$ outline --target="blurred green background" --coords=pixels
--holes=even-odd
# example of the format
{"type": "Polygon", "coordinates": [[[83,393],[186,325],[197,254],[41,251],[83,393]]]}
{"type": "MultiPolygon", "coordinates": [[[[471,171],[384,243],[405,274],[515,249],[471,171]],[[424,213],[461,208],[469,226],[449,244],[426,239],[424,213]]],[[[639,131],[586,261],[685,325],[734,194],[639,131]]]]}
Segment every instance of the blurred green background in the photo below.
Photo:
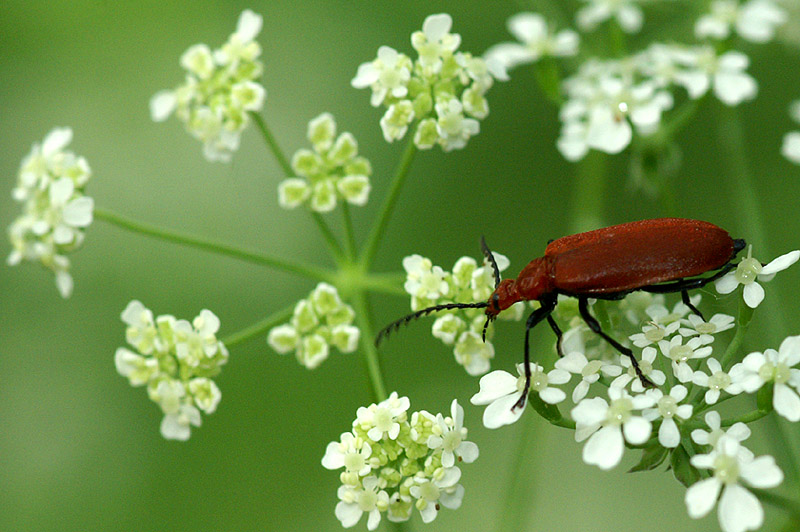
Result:
{"type": "MultiPolygon", "coordinates": [[[[260,338],[235,348],[217,381],[224,396],[219,407],[185,443],[164,440],[159,434],[160,413],[141,388],[134,389],[114,371],[113,352],[125,342],[119,312],[137,297],[156,313],[188,318],[209,307],[221,318],[224,337],[307,295],[314,283],[233,260],[158,242],[96,222],[88,229],[85,247],[72,257],[76,291],[70,300],[60,299],[50,273],[30,263],[0,270],[0,530],[192,530],[196,531],[341,530],[334,514],[339,475],[319,465],[327,443],[349,427],[357,408],[372,401],[359,355],[334,355],[314,372],[299,366],[292,357],[278,357],[260,338]]],[[[385,144],[368,94],[349,85],[359,63],[373,59],[383,43],[410,54],[409,36],[430,13],[449,11],[465,51],[479,54],[495,43],[509,39],[504,20],[522,9],[537,9],[567,22],[575,2],[385,2],[35,1],[3,0],[0,7],[0,226],[7,227],[20,211],[10,198],[20,160],[54,126],[72,126],[75,136],[70,148],[88,159],[94,176],[87,189],[98,205],[141,220],[288,257],[330,265],[315,227],[303,212],[280,210],[275,193],[282,173],[253,128],[247,131],[232,164],[210,164],[176,119],[158,125],[149,120],[148,99],[157,91],[180,83],[178,58],[194,42],[219,46],[234,29],[239,12],[248,7],[265,16],[260,41],[268,95],[264,115],[286,153],[305,146],[306,121],[323,111],[333,112],[341,129],[353,132],[374,168],[372,203],[354,211],[357,235],[365,236],[403,146],[385,144]]],[[[494,432],[481,427],[482,409],[467,404],[478,383],[453,362],[452,355],[419,324],[382,349],[387,387],[411,398],[412,409],[445,412],[454,397],[466,406],[466,425],[482,453],[478,462],[462,467],[466,495],[460,511],[442,511],[434,523],[424,526],[416,514],[408,530],[494,530],[505,522],[527,531],[717,530],[716,515],[694,522],[685,514],[684,488],[666,473],[627,474],[634,453],[609,473],[584,465],[571,433],[526,416],[524,422],[494,432]],[[507,515],[514,500],[521,512],[507,515]]],[[[491,112],[465,150],[443,155],[438,148],[418,155],[377,259],[377,271],[399,271],[402,257],[419,252],[447,269],[461,255],[479,256],[479,236],[510,257],[514,273],[543,250],[546,240],[572,232],[580,225],[576,191],[583,166],[567,163],[554,148],[559,128],[557,113],[536,88],[531,69],[520,68],[509,83],[496,85],[489,93],[491,112]]],[[[755,197],[742,198],[718,139],[720,103],[707,100],[681,139],[683,166],[671,177],[680,209],[665,214],[658,201],[630,187],[628,152],[606,160],[608,177],[601,197],[603,225],[667,214],[710,220],[740,237],[762,239],[758,257],[766,259],[800,246],[800,169],[779,156],[781,136],[792,127],[786,106],[800,95],[800,50],[793,40],[744,47],[761,88],[757,99],[738,108],[755,197]],[[760,210],[763,235],[741,213],[751,199],[760,210]]],[[[770,283],[766,305],[757,314],[746,348],[762,350],[799,331],[797,290],[800,267],[770,283]]],[[[693,2],[666,2],[647,9],[645,31],[630,41],[633,50],[655,39],[688,41],[693,2]]],[[[521,358],[523,324],[503,323],[498,328],[494,367],[508,369],[521,358]]],[[[789,437],[786,446],[799,453],[798,427],[764,420],[754,426],[756,453],[774,452],[770,439],[789,437]]],[[[372,299],[377,325],[408,312],[408,300],[382,296],[372,299]]],[[[781,525],[783,514],[768,506],[766,528],[781,525]]],[[[551,346],[551,334],[543,329],[533,335],[541,348],[551,346]]],[[[731,313],[736,305],[729,298],[720,302],[731,313]]]]}

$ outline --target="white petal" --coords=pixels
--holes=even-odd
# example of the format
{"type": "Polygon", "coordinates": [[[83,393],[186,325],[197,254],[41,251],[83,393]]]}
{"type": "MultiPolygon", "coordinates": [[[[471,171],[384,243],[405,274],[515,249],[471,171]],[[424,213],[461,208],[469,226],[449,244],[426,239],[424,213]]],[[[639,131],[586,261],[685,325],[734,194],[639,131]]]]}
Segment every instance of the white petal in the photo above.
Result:
{"type": "Polygon", "coordinates": [[[328,444],[325,454],[322,459],[322,465],[326,468],[332,470],[338,469],[344,466],[344,455],[340,451],[340,443],[333,441],[328,444]]]}
{"type": "Polygon", "coordinates": [[[62,211],[64,222],[73,227],[85,227],[91,224],[93,217],[93,209],[94,203],[92,198],[85,196],[81,196],[69,202],[62,211]]]}
{"type": "Polygon", "coordinates": [[[620,152],[630,143],[632,136],[632,129],[629,123],[624,118],[616,119],[610,108],[606,106],[600,106],[593,109],[590,115],[589,124],[586,139],[588,146],[608,153],[615,154],[620,152]]]}
{"type": "Polygon", "coordinates": [[[178,420],[179,416],[176,414],[166,414],[163,419],[160,428],[160,432],[165,439],[172,439],[182,441],[188,440],[190,436],[190,426],[181,424],[178,420]]]}
{"type": "Polygon", "coordinates": [[[628,421],[623,424],[623,431],[626,439],[629,443],[636,444],[643,444],[650,436],[652,428],[651,423],[642,417],[636,416],[632,416],[628,421]]]}
{"type": "Polygon", "coordinates": [[[592,435],[584,446],[582,455],[585,463],[595,465],[605,470],[609,469],[618,464],[621,459],[624,448],[622,433],[617,425],[612,427],[604,427],[592,435]]]}
{"type": "Polygon", "coordinates": [[[773,404],[776,412],[780,415],[793,422],[800,421],[800,398],[794,390],[785,384],[776,384],[774,388],[773,404]]]}
{"type": "Polygon", "coordinates": [[[71,128],[66,127],[64,128],[55,128],[48,133],[44,140],[42,147],[42,153],[46,158],[61,150],[71,142],[73,134],[71,128]]]}
{"type": "Polygon", "coordinates": [[[605,419],[608,409],[608,403],[602,398],[597,397],[589,399],[585,399],[572,409],[571,414],[572,419],[577,423],[586,426],[599,424],[605,419]]]}
{"type": "Polygon", "coordinates": [[[445,13],[427,16],[423,24],[423,32],[430,41],[438,41],[447,33],[448,33],[452,25],[452,19],[450,15],[445,13]]]}
{"type": "Polygon", "coordinates": [[[800,360],[800,336],[791,336],[784,339],[779,348],[779,352],[782,359],[785,364],[790,367],[795,366],[800,360]]]}
{"type": "Polygon", "coordinates": [[[800,131],[793,131],[786,134],[783,138],[781,150],[782,155],[795,164],[800,164],[800,131]]]}
{"type": "Polygon", "coordinates": [[[540,398],[546,403],[551,404],[556,404],[561,402],[566,399],[566,393],[562,390],[557,388],[549,387],[539,393],[540,398]]]}
{"type": "Polygon", "coordinates": [[[558,359],[555,364],[555,367],[572,373],[580,373],[588,362],[584,354],[580,352],[575,351],[567,354],[562,358],[558,359]]]}
{"type": "Polygon", "coordinates": [[[461,505],[465,491],[462,485],[459,484],[455,486],[455,491],[451,492],[445,491],[440,494],[439,502],[445,507],[451,509],[458,509],[461,505]]]}
{"type": "Polygon", "coordinates": [[[709,513],[714,506],[718,497],[721,485],[719,480],[713,477],[699,481],[689,487],[685,495],[685,501],[688,513],[691,518],[697,519],[702,517],[709,513]]]}
{"type": "Polygon", "coordinates": [[[55,279],[56,285],[60,294],[64,298],[69,298],[73,290],[73,280],[71,276],[68,272],[64,271],[57,271],[55,279]]]}
{"type": "Polygon", "coordinates": [[[548,382],[554,384],[564,384],[570,381],[571,376],[569,372],[562,369],[554,369],[547,373],[548,378],[548,382]]]}
{"type": "Polygon", "coordinates": [[[661,445],[667,448],[676,448],[680,442],[680,434],[677,426],[674,420],[670,418],[664,419],[659,429],[658,436],[658,440],[661,445]]]}
{"type": "Polygon", "coordinates": [[[760,528],[763,521],[763,509],[757,498],[747,490],[737,484],[726,485],[721,498],[718,511],[719,522],[723,532],[743,532],[760,528]]]}
{"type": "Polygon", "coordinates": [[[261,29],[263,20],[262,16],[246,8],[241,14],[237,23],[236,33],[242,42],[247,42],[252,41],[261,29]]]}
{"type": "Polygon", "coordinates": [[[470,402],[476,405],[482,405],[491,403],[504,396],[512,393],[516,391],[516,386],[517,378],[507,372],[500,370],[496,370],[484,376],[480,380],[480,391],[471,397],[470,402]]]}
{"type": "Polygon", "coordinates": [[[151,117],[152,121],[161,122],[167,119],[173,112],[177,104],[177,99],[174,91],[168,90],[164,90],[155,94],[151,99],[149,104],[151,117]]]}
{"type": "Polygon", "coordinates": [[[756,81],[747,74],[739,72],[731,72],[723,71],[717,73],[714,77],[714,92],[719,99],[724,103],[730,106],[734,106],[745,100],[753,99],[756,96],[758,89],[756,81]]]}
{"type": "Polygon", "coordinates": [[[463,441],[457,450],[458,454],[465,463],[470,463],[477,459],[479,455],[479,451],[478,447],[475,443],[467,441],[463,441]]]}
{"type": "Polygon", "coordinates": [[[741,475],[751,486],[759,488],[770,488],[778,486],[783,480],[784,476],[781,470],[776,464],[773,456],[765,455],[757,458],[750,462],[741,463],[740,469],[741,475]]]}
{"type": "Polygon", "coordinates": [[[335,514],[344,528],[349,528],[355,526],[363,513],[356,503],[345,503],[344,501],[340,501],[336,506],[335,510],[335,514]]]}
{"type": "Polygon", "coordinates": [[[367,523],[367,527],[369,531],[375,530],[378,526],[380,522],[381,518],[381,514],[378,508],[374,508],[369,514],[369,517],[367,523]]]}
{"type": "Polygon", "coordinates": [[[800,259],[800,250],[795,250],[778,257],[765,265],[759,273],[759,276],[773,274],[786,269],[792,265],[800,259]]]}
{"type": "Polygon", "coordinates": [[[508,20],[507,25],[510,32],[519,40],[526,43],[539,41],[546,37],[547,33],[547,25],[544,17],[537,13],[519,13],[508,20]]]}
{"type": "Polygon", "coordinates": [[[737,422],[726,431],[726,435],[732,437],[738,441],[743,441],[749,438],[751,434],[751,430],[749,428],[746,424],[741,422],[737,422]]]}
{"type": "Polygon", "coordinates": [[[733,292],[739,285],[739,283],[735,276],[736,275],[732,272],[725,275],[721,278],[715,282],[715,287],[718,293],[723,294],[727,294],[733,292]]]}
{"type": "Polygon", "coordinates": [[[751,308],[757,308],[759,304],[763,301],[765,294],[764,290],[757,281],[744,286],[743,295],[745,303],[751,308]]]}
{"type": "Polygon", "coordinates": [[[74,190],[74,183],[70,178],[64,177],[53,182],[50,187],[49,194],[51,202],[57,205],[64,205],[72,195],[74,190]]]}
{"type": "Polygon", "coordinates": [[[528,402],[527,400],[523,408],[512,408],[521,396],[521,393],[515,393],[498,399],[491,403],[484,412],[483,419],[484,426],[491,429],[516,422],[520,417],[527,406],[528,402]]]}

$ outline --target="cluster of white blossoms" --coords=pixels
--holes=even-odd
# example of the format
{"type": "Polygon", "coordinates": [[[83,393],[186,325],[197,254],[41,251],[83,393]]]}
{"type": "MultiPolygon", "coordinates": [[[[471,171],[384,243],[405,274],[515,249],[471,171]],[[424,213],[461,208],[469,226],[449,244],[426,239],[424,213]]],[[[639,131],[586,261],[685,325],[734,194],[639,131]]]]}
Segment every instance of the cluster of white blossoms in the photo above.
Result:
{"type": "MultiPolygon", "coordinates": [[[[676,478],[687,486],[686,503],[690,517],[699,518],[710,512],[719,498],[718,515],[723,532],[742,532],[760,527],[764,519],[760,501],[741,484],[759,488],[776,487],[784,477],[771,456],[756,457],[740,444],[750,433],[744,422],[722,421],[718,413],[708,409],[737,395],[759,393],[757,414],[765,415],[772,410],[789,421],[800,422],[800,336],[787,337],[778,348],[749,354],[736,363],[719,343],[719,334],[734,328],[734,317],[718,313],[705,320],[680,301],[672,308],[665,306],[665,296],[636,292],[619,302],[596,302],[606,307],[592,310],[603,315],[607,333],[619,338],[626,331],[642,373],[659,387],[645,390],[629,358],[619,353],[584,324],[572,299],[560,299],[554,316],[567,323],[561,344],[566,356],[557,360],[552,368],[531,362],[531,382],[525,406],[531,404],[540,415],[560,426],[574,426],[576,442],[585,442],[582,453],[584,462],[606,470],[618,466],[628,445],[643,448],[642,458],[632,471],[655,469],[668,459],[676,478]],[[571,395],[573,404],[567,420],[558,407],[570,394],[566,386],[573,376],[577,376],[571,395]],[[698,469],[711,469],[711,477],[704,480],[698,469]],[[703,418],[711,431],[700,430],[703,418]]],[[[479,392],[470,399],[473,404],[487,405],[482,421],[490,429],[516,422],[526,408],[515,407],[524,392],[525,369],[519,364],[515,375],[499,370],[481,377],[479,392]]],[[[730,293],[741,284],[744,302],[754,309],[764,298],[763,288],[755,281],[766,281],[798,260],[800,251],[792,251],[762,266],[749,252],[736,269],[717,281],[720,293],[730,293]]],[[[700,303],[699,294],[690,300],[695,307],[700,303]]]]}
{"type": "MultiPolygon", "coordinates": [[[[563,30],[556,33],[549,28],[546,19],[538,13],[523,12],[513,16],[507,22],[508,31],[521,42],[519,43],[500,43],[489,48],[483,55],[487,62],[495,62],[507,70],[523,64],[534,63],[545,57],[565,57],[574,56],[578,53],[579,35],[571,30],[563,30]]],[[[498,78],[504,80],[508,77],[501,74],[498,78]]]]}
{"type": "Polygon", "coordinates": [[[299,300],[296,305],[290,322],[270,329],[267,339],[268,344],[279,354],[286,354],[293,351],[299,363],[309,369],[314,369],[328,357],[331,346],[336,347],[341,353],[351,353],[356,350],[360,336],[360,330],[352,325],[355,315],[353,309],[342,301],[335,287],[326,283],[319,283],[306,299],[299,300]]]}
{"type": "Polygon", "coordinates": [[[454,400],[451,405],[450,415],[432,414],[423,410],[407,414],[411,403],[407,397],[399,397],[394,391],[389,398],[377,404],[359,408],[350,432],[343,433],[338,441],[330,442],[321,463],[326,468],[332,470],[344,469],[340,475],[341,485],[337,493],[339,501],[334,512],[345,528],[353,527],[366,512],[368,531],[377,529],[383,513],[392,522],[403,522],[409,520],[415,507],[425,523],[433,521],[441,507],[457,509],[461,504],[465,489],[458,483],[462,471],[455,465],[456,461],[471,464],[479,455],[478,446],[466,440],[468,431],[463,425],[463,408],[454,400]]]}
{"type": "Polygon", "coordinates": [[[304,149],[298,150],[294,155],[291,162],[292,168],[298,177],[290,178],[281,182],[278,188],[279,204],[283,207],[289,209],[305,204],[313,211],[322,212],[331,212],[336,206],[339,199],[358,206],[366,205],[371,187],[369,179],[372,170],[369,161],[358,154],[358,146],[353,134],[344,131],[337,138],[335,118],[329,113],[323,113],[310,121],[308,125],[307,138],[312,144],[314,150],[304,149]]]}
{"type": "Polygon", "coordinates": [[[36,143],[21,164],[16,187],[12,190],[12,197],[23,206],[23,213],[9,226],[8,233],[13,249],[6,262],[13,266],[24,260],[38,262],[54,272],[57,289],[64,298],[69,297],[73,289],[73,281],[69,272],[70,262],[66,255],[75,250],[83,243],[85,229],[93,221],[94,200],[84,194],[84,189],[91,175],[89,166],[85,158],[77,156],[71,151],[65,149],[72,139],[72,130],[68,128],[55,128],[48,133],[42,144],[36,143]]]}
{"type": "Polygon", "coordinates": [[[635,33],[641,30],[644,15],[638,4],[642,0],[581,0],[589,4],[579,9],[576,15],[576,24],[582,31],[589,31],[593,30],[603,23],[609,20],[614,20],[622,30],[628,33],[635,33]]]}
{"type": "Polygon", "coordinates": [[[634,131],[645,136],[655,133],[661,124],[662,114],[673,107],[674,100],[673,91],[679,88],[685,89],[690,99],[698,99],[710,91],[726,105],[733,106],[756,97],[758,83],[745,71],[749,64],[748,56],[736,51],[729,51],[720,55],[712,46],[694,46],[670,45],[655,43],[643,51],[623,59],[590,59],[583,63],[576,74],[566,79],[563,84],[566,100],[559,113],[562,124],[561,134],[557,142],[558,149],[567,160],[574,161],[582,159],[591,148],[608,153],[619,153],[630,144],[634,131]]]}
{"type": "Polygon", "coordinates": [[[228,361],[229,354],[223,343],[216,338],[220,323],[216,315],[205,309],[191,322],[177,319],[170,315],[161,315],[154,319],[153,313],[137,300],[132,300],[121,314],[122,321],[126,324],[126,340],[133,350],[124,347],[118,348],[115,354],[116,370],[135,387],[146,385],[150,399],[158,404],[165,415],[159,428],[164,438],[186,441],[190,436],[192,426],[201,426],[201,411],[209,415],[215,411],[221,398],[221,392],[212,378],[220,372],[221,366],[228,361]]]}
{"type": "MultiPolygon", "coordinates": [[[[404,258],[402,263],[407,275],[404,288],[411,296],[411,310],[416,311],[432,306],[453,303],[470,303],[486,301],[494,290],[494,275],[492,266],[485,261],[480,265],[471,257],[462,257],[456,261],[451,272],[444,271],[441,267],[433,265],[430,259],[415,254],[404,258]]],[[[490,361],[494,356],[494,347],[490,340],[493,333],[493,324],[488,326],[485,343],[482,338],[486,316],[484,310],[471,308],[441,312],[433,323],[432,334],[446,345],[452,345],[455,359],[471,375],[476,376],[487,372],[490,367],[490,361]]],[[[524,311],[524,303],[517,303],[499,316],[504,319],[520,319],[524,311]]],[[[500,271],[504,271],[509,265],[508,258],[494,251],[494,257],[500,271]]]]}
{"type": "Polygon", "coordinates": [[[469,138],[479,133],[479,121],[488,115],[489,109],[485,95],[493,83],[492,64],[479,57],[457,50],[461,41],[460,34],[450,33],[452,18],[446,14],[428,15],[423,24],[423,29],[412,34],[411,43],[418,55],[416,61],[388,46],[380,47],[375,60],[361,64],[351,83],[354,88],[372,88],[371,104],[375,107],[383,105],[387,109],[380,123],[386,142],[402,139],[414,122],[413,141],[419,149],[429,149],[438,143],[444,151],[464,148],[469,138]]]}
{"type": "Polygon", "coordinates": [[[192,135],[204,144],[204,157],[210,161],[229,161],[233,152],[238,149],[241,133],[249,122],[248,112],[261,110],[266,96],[266,89],[256,81],[263,73],[263,65],[258,59],[261,53],[261,46],[254,40],[262,26],[262,17],[250,10],[244,10],[239,18],[236,30],[220,48],[212,51],[206,44],[198,44],[191,47],[181,56],[180,63],[187,73],[184,83],[173,90],[165,90],[156,94],[150,101],[151,118],[156,121],[164,121],[174,112],[192,135]]]}
{"type": "MultiPolygon", "coordinates": [[[[782,155],[792,162],[796,164],[800,165],[800,131],[792,131],[784,135],[781,151],[782,155]]],[[[800,123],[800,100],[795,100],[791,105],[789,111],[790,116],[795,122],[800,123]]]]}
{"type": "Polygon", "coordinates": [[[726,39],[734,32],[739,36],[746,40],[757,43],[765,43],[771,41],[775,35],[776,29],[787,21],[788,17],[786,11],[775,2],[771,0],[749,0],[743,3],[738,0],[714,0],[710,6],[710,13],[703,15],[696,21],[694,30],[697,38],[721,40],[726,39]]]}

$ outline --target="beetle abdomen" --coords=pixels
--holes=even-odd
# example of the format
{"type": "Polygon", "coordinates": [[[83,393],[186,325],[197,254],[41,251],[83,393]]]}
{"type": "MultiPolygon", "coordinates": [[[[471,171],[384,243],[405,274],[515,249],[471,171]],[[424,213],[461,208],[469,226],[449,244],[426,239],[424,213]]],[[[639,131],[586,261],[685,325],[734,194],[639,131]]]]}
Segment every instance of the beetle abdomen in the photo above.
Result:
{"type": "Polygon", "coordinates": [[[553,259],[553,284],[555,289],[570,294],[605,294],[628,291],[662,282],[696,276],[721,267],[730,261],[734,254],[734,241],[726,231],[710,223],[696,220],[668,218],[627,223],[553,240],[544,253],[553,259]]]}

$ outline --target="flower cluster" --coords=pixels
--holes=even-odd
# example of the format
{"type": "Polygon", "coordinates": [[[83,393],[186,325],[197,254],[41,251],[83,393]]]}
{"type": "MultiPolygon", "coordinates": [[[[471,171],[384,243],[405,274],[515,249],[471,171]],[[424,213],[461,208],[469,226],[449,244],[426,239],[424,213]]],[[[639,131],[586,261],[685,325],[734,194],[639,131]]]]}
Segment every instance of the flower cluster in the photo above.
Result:
{"type": "Polygon", "coordinates": [[[158,93],[151,99],[150,108],[153,121],[164,121],[174,112],[192,135],[204,144],[204,156],[210,161],[229,161],[233,152],[238,149],[241,133],[249,122],[248,112],[261,110],[266,96],[266,89],[256,81],[262,74],[263,66],[258,58],[261,53],[261,46],[254,40],[262,26],[262,16],[246,9],[239,17],[236,30],[222,47],[212,51],[206,44],[198,44],[191,47],[181,57],[180,64],[187,72],[184,84],[173,90],[165,90],[158,93]]]}
{"type": "MultiPolygon", "coordinates": [[[[784,135],[781,151],[782,155],[792,162],[800,165],[800,131],[792,131],[784,135]]],[[[795,122],[800,123],[800,100],[795,100],[790,107],[790,116],[795,122]]]]}
{"type": "Polygon", "coordinates": [[[279,354],[286,354],[294,350],[298,362],[309,369],[314,369],[328,357],[331,345],[343,353],[351,353],[356,350],[360,336],[360,330],[352,324],[355,314],[352,308],[341,300],[336,288],[326,283],[319,283],[306,300],[302,299],[296,305],[290,322],[271,329],[266,342],[279,354]]]}
{"type": "MultiPolygon", "coordinates": [[[[486,51],[484,55],[487,62],[495,62],[505,69],[510,69],[523,64],[534,63],[545,57],[564,57],[573,56],[578,53],[579,37],[577,33],[571,30],[563,30],[556,33],[549,28],[547,22],[543,16],[537,13],[522,12],[512,17],[507,22],[508,30],[522,43],[501,43],[493,46],[486,51]]],[[[507,76],[498,76],[498,79],[503,79],[507,76]]]]}
{"type": "Polygon", "coordinates": [[[170,315],[161,315],[154,319],[153,313],[137,300],[132,300],[121,314],[122,321],[127,324],[126,339],[133,350],[124,347],[118,348],[115,354],[116,371],[128,379],[132,386],[147,386],[149,398],[160,406],[164,415],[160,428],[163,438],[186,441],[190,436],[191,426],[201,426],[201,411],[209,415],[215,411],[221,398],[221,392],[212,378],[220,372],[221,366],[227,362],[229,354],[223,343],[216,338],[220,323],[216,315],[205,309],[191,322],[177,319],[170,315]]]}
{"type": "MultiPolygon", "coordinates": [[[[530,365],[531,380],[525,405],[531,404],[538,413],[558,426],[575,426],[575,440],[583,443],[583,461],[607,471],[620,463],[627,447],[642,447],[642,458],[632,471],[652,470],[668,460],[675,477],[687,486],[686,503],[690,517],[699,518],[710,512],[719,498],[718,515],[723,532],[742,532],[760,527],[764,514],[758,499],[741,485],[741,481],[757,488],[776,487],[784,477],[771,456],[756,457],[740,444],[751,433],[745,424],[734,419],[722,422],[719,413],[708,408],[739,394],[758,394],[758,410],[745,416],[764,415],[772,411],[792,422],[800,421],[800,336],[787,337],[778,348],[750,353],[737,363],[724,348],[715,347],[722,333],[734,327],[734,317],[718,313],[705,320],[682,302],[668,308],[664,296],[637,292],[618,302],[591,311],[602,314],[615,332],[627,331],[640,371],[659,388],[645,389],[629,357],[620,354],[584,324],[571,299],[559,300],[555,316],[568,323],[560,344],[566,355],[551,369],[536,363],[530,365]],[[557,406],[569,396],[568,384],[573,374],[579,378],[572,391],[573,405],[566,420],[557,406]],[[700,425],[698,410],[703,414],[708,431],[696,428],[700,425]],[[711,477],[704,480],[698,469],[711,469],[711,477]],[[737,517],[744,508],[748,512],[745,519],[737,517]]],[[[525,409],[516,407],[525,389],[525,373],[519,364],[516,376],[500,370],[485,375],[480,382],[480,391],[471,398],[472,404],[487,405],[482,418],[487,429],[514,423],[525,409]]],[[[800,251],[792,251],[763,266],[748,253],[738,268],[717,281],[719,292],[730,293],[741,283],[745,304],[754,309],[764,298],[763,289],[755,281],[767,280],[799,259],[800,251]]],[[[428,289],[445,290],[444,284],[431,282],[428,289]]],[[[689,301],[695,307],[701,303],[699,295],[689,301]]]]}
{"type": "Polygon", "coordinates": [[[697,38],[721,40],[728,38],[734,30],[741,37],[746,40],[757,43],[765,43],[772,40],[778,27],[785,23],[788,18],[786,11],[775,2],[771,0],[750,0],[740,4],[739,0],[714,0],[711,4],[709,13],[702,16],[697,20],[694,30],[697,38]]]}
{"type": "Polygon", "coordinates": [[[411,125],[416,121],[413,140],[418,149],[429,149],[438,143],[444,151],[464,148],[469,138],[479,133],[479,121],[488,115],[489,109],[485,95],[494,82],[489,69],[492,65],[481,58],[457,50],[461,41],[460,34],[450,33],[452,18],[445,13],[426,17],[422,30],[411,35],[411,42],[418,55],[416,61],[388,46],[381,46],[375,60],[361,64],[351,83],[354,88],[372,88],[371,104],[375,107],[383,105],[387,109],[380,122],[384,137],[388,143],[403,138],[411,125]]]}
{"type": "MultiPolygon", "coordinates": [[[[433,265],[430,260],[419,255],[412,255],[402,259],[407,278],[403,288],[411,295],[411,309],[415,311],[431,306],[452,303],[469,303],[486,301],[494,290],[494,274],[491,266],[486,262],[479,266],[474,258],[462,257],[456,261],[451,272],[444,271],[441,267],[433,265]]],[[[482,338],[486,316],[483,309],[458,309],[441,313],[433,323],[432,334],[446,345],[453,345],[455,360],[463,366],[470,375],[481,375],[490,369],[490,360],[494,357],[494,347],[490,341],[493,331],[492,324],[487,330],[485,343],[482,338]]],[[[518,303],[499,316],[505,319],[520,319],[524,310],[524,304],[518,303]]],[[[508,258],[498,253],[493,254],[499,270],[504,271],[509,265],[508,258]]]]}
{"type": "Polygon", "coordinates": [[[280,183],[278,190],[280,205],[285,208],[293,208],[306,203],[310,209],[319,212],[328,212],[333,210],[340,199],[352,204],[362,206],[366,204],[370,190],[371,165],[367,159],[358,155],[358,148],[356,140],[351,133],[345,131],[336,138],[336,124],[333,116],[329,113],[323,113],[310,121],[308,125],[307,137],[313,146],[313,150],[303,149],[296,152],[292,159],[292,168],[298,177],[287,179],[280,183]]]}
{"type": "Polygon", "coordinates": [[[72,139],[72,130],[68,128],[55,128],[48,133],[42,144],[36,144],[22,162],[19,172],[17,184],[12,193],[14,199],[23,204],[24,212],[10,226],[8,232],[13,249],[7,260],[8,264],[14,266],[23,260],[39,262],[54,272],[57,288],[63,297],[69,297],[73,289],[73,281],[69,272],[70,262],[66,255],[79,247],[83,242],[85,229],[93,221],[94,200],[84,194],[84,189],[91,175],[90,169],[86,160],[65,149],[72,139]]]}
{"type": "Polygon", "coordinates": [[[745,72],[749,62],[747,56],[735,50],[719,55],[712,46],[684,46],[655,43],[645,50],[627,58],[602,60],[592,59],[583,63],[577,72],[562,83],[567,98],[560,111],[560,118],[563,124],[560,137],[557,142],[558,150],[571,162],[584,157],[590,148],[609,153],[619,153],[631,143],[634,129],[641,135],[650,135],[658,130],[663,112],[673,108],[673,91],[678,87],[685,89],[691,99],[700,98],[710,90],[726,105],[733,106],[755,97],[757,90],[756,81],[745,72]]]}
{"type": "Polygon", "coordinates": [[[336,516],[346,528],[354,526],[366,512],[368,530],[376,530],[383,513],[392,522],[408,521],[415,506],[426,524],[435,519],[441,506],[456,510],[461,504],[465,489],[458,482],[461,476],[461,470],[455,465],[456,461],[471,463],[478,457],[479,451],[475,444],[466,440],[467,430],[463,425],[463,408],[454,400],[451,405],[450,416],[434,415],[422,410],[408,415],[410,400],[393,392],[389,398],[377,404],[359,408],[350,432],[343,433],[339,440],[329,443],[321,464],[332,471],[344,468],[340,475],[341,485],[337,494],[340,500],[335,509],[336,516]]]}
{"type": "Polygon", "coordinates": [[[589,4],[576,12],[576,22],[579,28],[584,31],[589,31],[593,30],[602,23],[612,19],[618,24],[621,29],[627,33],[637,33],[641,29],[644,17],[641,8],[637,5],[640,0],[581,0],[589,4]]]}

